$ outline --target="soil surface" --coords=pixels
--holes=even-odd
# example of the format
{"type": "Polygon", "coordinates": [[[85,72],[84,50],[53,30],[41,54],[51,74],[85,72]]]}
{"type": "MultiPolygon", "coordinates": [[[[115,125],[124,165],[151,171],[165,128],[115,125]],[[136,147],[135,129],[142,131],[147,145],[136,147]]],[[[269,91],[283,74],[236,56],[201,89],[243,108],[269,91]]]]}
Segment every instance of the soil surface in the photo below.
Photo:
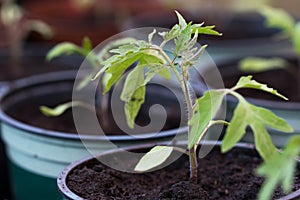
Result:
{"type": "MultiPolygon", "coordinates": [[[[29,97],[25,100],[19,100],[18,103],[14,104],[6,109],[6,113],[15,119],[30,125],[50,130],[59,131],[67,133],[77,133],[76,127],[74,121],[72,110],[68,109],[65,113],[57,117],[48,117],[41,113],[40,106],[48,106],[52,108],[63,103],[71,101],[72,91],[72,87],[69,91],[59,93],[54,91],[49,95],[43,95],[29,96],[32,91],[28,91],[29,97]]],[[[143,104],[140,112],[137,117],[136,123],[141,126],[145,126],[152,122],[149,116],[149,110],[152,105],[159,104],[163,106],[167,113],[167,118],[162,130],[166,130],[176,128],[180,125],[181,115],[179,104],[174,95],[168,90],[161,87],[153,86],[148,89],[144,104],[143,104]],[[160,94],[160,98],[156,98],[158,94],[160,94]]],[[[98,120],[105,133],[109,135],[124,135],[124,131],[121,130],[115,121],[112,115],[111,109],[108,109],[108,114],[104,115],[98,107],[97,114],[98,120]]],[[[91,124],[91,119],[93,115],[93,112],[83,107],[73,107],[73,110],[81,116],[81,123],[85,125],[84,131],[83,132],[90,135],[99,134],[99,129],[91,124]]],[[[140,131],[133,129],[129,129],[126,124],[126,120],[122,118],[122,122],[126,125],[127,134],[151,133],[151,130],[143,129],[145,131],[140,131]]],[[[123,105],[119,108],[123,110],[123,105]]],[[[6,101],[10,101],[8,98],[6,101]]],[[[154,131],[156,130],[156,126],[154,131]]]]}
{"type": "MultiPolygon", "coordinates": [[[[104,199],[110,200],[114,199],[147,200],[174,200],[178,199],[183,200],[210,199],[230,200],[235,199],[255,199],[264,178],[254,176],[255,169],[261,162],[261,161],[254,150],[236,149],[227,154],[221,154],[219,148],[215,148],[211,153],[199,162],[199,170],[198,183],[196,184],[189,182],[188,160],[186,156],[182,157],[164,169],[153,172],[142,174],[133,174],[120,172],[105,166],[95,159],[84,165],[80,165],[72,171],[67,178],[67,185],[73,192],[85,199],[93,200],[104,199]]],[[[299,172],[296,173],[294,191],[300,187],[299,172]]],[[[283,195],[280,189],[277,189],[274,196],[275,199],[283,195]]],[[[138,161],[133,161],[132,167],[138,161]]]]}

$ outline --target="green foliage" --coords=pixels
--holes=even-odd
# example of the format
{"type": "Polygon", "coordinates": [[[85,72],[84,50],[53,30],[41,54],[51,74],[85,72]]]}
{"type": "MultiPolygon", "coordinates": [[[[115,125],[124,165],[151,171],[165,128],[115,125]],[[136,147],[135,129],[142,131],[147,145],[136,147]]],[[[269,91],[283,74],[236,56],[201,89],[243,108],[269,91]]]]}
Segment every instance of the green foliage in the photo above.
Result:
{"type": "Polygon", "coordinates": [[[212,90],[204,93],[203,97],[199,98],[197,101],[195,112],[189,122],[189,124],[191,127],[188,146],[189,149],[193,147],[194,145],[199,143],[199,138],[202,138],[205,133],[205,131],[207,127],[213,118],[214,118],[222,103],[223,97],[225,96],[225,92],[212,90]]]}
{"type": "MultiPolygon", "coordinates": [[[[264,160],[267,160],[274,155],[278,155],[278,149],[274,146],[266,128],[267,126],[280,131],[287,132],[292,132],[293,128],[289,125],[281,118],[280,118],[270,111],[264,108],[256,106],[247,102],[236,90],[244,88],[250,88],[260,90],[271,93],[280,97],[285,98],[275,90],[253,80],[251,76],[241,77],[240,79],[234,87],[230,89],[209,90],[203,96],[196,101],[196,105],[193,116],[189,121],[190,127],[188,149],[191,149],[193,146],[198,144],[210,126],[214,123],[213,119],[221,106],[223,98],[228,94],[235,96],[240,101],[235,109],[233,116],[229,124],[224,137],[221,148],[222,152],[227,152],[239,141],[246,132],[246,128],[250,126],[254,134],[256,148],[264,160]]],[[[149,163],[141,163],[144,165],[155,166],[149,163]]],[[[226,122],[218,121],[216,122],[226,124],[226,122]]],[[[146,162],[149,160],[142,160],[140,162],[146,162]]],[[[157,160],[156,164],[161,162],[157,160]]],[[[148,157],[148,154],[144,155],[148,157]]]]}
{"type": "Polygon", "coordinates": [[[96,68],[99,64],[97,61],[96,55],[93,53],[92,48],[92,44],[89,38],[88,37],[84,37],[82,41],[82,46],[79,46],[73,43],[67,42],[65,42],[58,44],[55,46],[47,53],[46,58],[49,61],[53,59],[62,55],[65,55],[78,54],[84,57],[85,57],[91,62],[92,66],[96,68]]]}
{"type": "Polygon", "coordinates": [[[270,58],[249,57],[248,57],[246,58],[241,60],[238,65],[239,65],[239,69],[244,72],[255,72],[253,73],[263,72],[276,69],[282,69],[287,68],[288,64],[286,60],[278,57],[270,58]]]}
{"type": "Polygon", "coordinates": [[[144,71],[142,67],[136,67],[129,73],[127,77],[124,85],[124,89],[122,90],[121,99],[121,100],[125,102],[125,110],[127,118],[127,122],[130,128],[134,128],[134,120],[136,117],[141,106],[144,102],[146,90],[146,88],[144,84],[144,71]]]}
{"type": "Polygon", "coordinates": [[[275,90],[276,89],[270,88],[265,84],[258,83],[257,81],[253,80],[252,81],[252,76],[244,76],[246,77],[241,77],[238,82],[233,88],[235,90],[243,88],[248,88],[262,90],[262,91],[270,93],[281,98],[285,100],[287,100],[287,98],[282,95],[275,90]]]}
{"type": "Polygon", "coordinates": [[[217,32],[219,31],[214,30],[215,26],[198,27],[197,26],[196,24],[193,28],[193,34],[196,31],[198,31],[199,34],[205,34],[209,35],[222,36],[222,33],[217,32]]]}
{"type": "Polygon", "coordinates": [[[142,172],[144,172],[162,164],[171,154],[174,148],[173,147],[163,146],[155,146],[144,156],[141,159],[138,163],[135,168],[135,171],[142,172]]]}
{"type": "Polygon", "coordinates": [[[300,54],[300,22],[296,23],[294,30],[294,34],[292,36],[292,42],[296,53],[299,54],[300,54]]]}
{"type": "Polygon", "coordinates": [[[78,101],[73,101],[69,102],[66,103],[62,104],[61,104],[53,108],[52,108],[45,106],[40,106],[40,110],[45,116],[52,117],[59,116],[65,112],[67,110],[73,107],[78,107],[76,106],[83,107],[87,107],[87,105],[82,102],[78,101]]]}
{"type": "Polygon", "coordinates": [[[260,9],[260,13],[266,18],[266,25],[271,28],[277,28],[282,30],[287,36],[291,36],[293,34],[295,22],[292,16],[285,11],[281,9],[278,9],[267,6],[265,6],[260,9]]]}
{"type": "Polygon", "coordinates": [[[237,84],[232,89],[229,93],[234,96],[240,101],[234,111],[234,114],[226,131],[225,136],[222,143],[222,152],[225,152],[231,149],[242,137],[245,134],[247,126],[250,126],[254,134],[256,148],[260,154],[264,159],[268,159],[270,155],[274,155],[277,151],[271,140],[271,139],[266,129],[266,126],[285,132],[292,132],[294,129],[283,120],[270,111],[264,108],[256,106],[247,102],[242,96],[235,91],[236,90],[244,88],[250,88],[264,91],[285,99],[286,98],[273,89],[268,87],[264,84],[259,83],[253,80],[251,75],[246,77],[241,77],[237,84]]]}
{"type": "Polygon", "coordinates": [[[291,41],[293,46],[296,53],[300,54],[300,33],[299,22],[297,23],[290,14],[282,9],[273,8],[271,7],[265,6],[258,11],[265,17],[266,21],[266,25],[271,28],[276,28],[281,30],[287,38],[291,41]]]}
{"type": "Polygon", "coordinates": [[[226,131],[226,133],[222,143],[222,152],[226,152],[232,148],[242,137],[245,134],[247,126],[250,126],[254,134],[256,148],[260,154],[265,160],[269,158],[273,154],[277,153],[277,150],[273,144],[271,139],[265,127],[268,126],[281,131],[288,132],[292,132],[293,130],[284,120],[278,117],[270,111],[264,108],[258,107],[251,104],[247,102],[243,99],[239,99],[239,103],[235,109],[233,117],[230,122],[226,131]]]}
{"type": "Polygon", "coordinates": [[[298,160],[296,159],[300,152],[300,136],[294,136],[289,142],[285,149],[282,153],[274,155],[269,159],[264,162],[256,171],[258,175],[266,177],[266,180],[262,187],[261,191],[259,192],[258,199],[260,200],[271,199],[273,190],[275,190],[276,186],[281,186],[284,192],[287,193],[291,191],[293,182],[293,178],[295,173],[295,168],[298,160]]]}
{"type": "MultiPolygon", "coordinates": [[[[111,49],[112,56],[103,61],[103,68],[99,70],[95,78],[101,77],[102,75],[106,75],[105,80],[103,83],[105,88],[104,92],[108,92],[114,85],[118,83],[123,75],[129,71],[122,90],[121,100],[125,102],[125,106],[124,106],[126,117],[129,127],[134,128],[134,121],[144,101],[146,84],[156,75],[159,75],[168,80],[173,72],[180,80],[180,73],[185,72],[189,67],[196,63],[206,47],[196,48],[195,45],[197,41],[198,34],[198,30],[202,31],[206,30],[207,34],[220,34],[216,31],[213,31],[214,26],[202,27],[202,24],[197,24],[187,23],[183,17],[177,12],[176,13],[179,23],[173,26],[169,32],[158,33],[164,40],[159,46],[152,43],[152,39],[156,34],[156,30],[149,34],[148,41],[132,40],[126,44],[114,45],[116,48],[111,49]],[[173,54],[173,58],[169,57],[163,48],[166,43],[171,40],[172,40],[176,43],[173,54]],[[181,58],[180,63],[175,60],[180,57],[181,58]]],[[[103,54],[104,50],[99,53],[103,54]]]]}

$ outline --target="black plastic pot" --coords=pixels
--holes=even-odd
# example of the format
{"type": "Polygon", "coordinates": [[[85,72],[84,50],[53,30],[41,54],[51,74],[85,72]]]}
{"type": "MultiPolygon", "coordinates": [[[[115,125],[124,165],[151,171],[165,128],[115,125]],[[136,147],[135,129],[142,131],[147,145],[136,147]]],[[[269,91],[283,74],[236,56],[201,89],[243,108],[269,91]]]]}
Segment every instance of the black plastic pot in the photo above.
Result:
{"type": "MultiPolygon", "coordinates": [[[[53,190],[53,183],[60,171],[68,164],[93,152],[100,152],[115,147],[163,141],[171,141],[178,134],[186,133],[186,127],[180,127],[178,122],[181,118],[177,101],[167,90],[154,85],[149,88],[146,99],[145,106],[149,105],[159,103],[165,106],[166,110],[171,116],[167,121],[171,128],[162,131],[156,134],[150,131],[144,134],[134,135],[125,135],[119,132],[115,132],[114,135],[98,135],[97,133],[91,134],[76,134],[76,125],[72,132],[67,132],[64,128],[69,123],[73,123],[72,114],[69,112],[68,118],[48,118],[39,113],[39,109],[39,105],[43,105],[54,106],[65,101],[71,100],[76,71],[66,72],[61,72],[49,73],[46,75],[39,75],[26,78],[11,82],[3,93],[0,99],[0,111],[2,138],[6,145],[8,156],[14,168],[11,172],[17,172],[17,174],[12,174],[12,182],[15,198],[40,199],[40,194],[47,194],[47,197],[54,199],[58,198],[57,190],[53,190]],[[37,118],[42,118],[46,120],[46,125],[54,124],[56,130],[52,130],[46,127],[42,127],[34,122],[37,118]],[[27,112],[30,114],[38,112],[38,117],[32,118],[26,115],[21,117],[19,115],[27,112]],[[24,185],[23,181],[26,179],[28,182],[24,185]],[[35,106],[29,106],[33,101],[35,106]],[[114,144],[108,143],[108,139],[114,144]],[[39,193],[35,192],[38,188],[39,193]]],[[[88,120],[86,126],[89,128],[88,120]]]]}
{"type": "MultiPolygon", "coordinates": [[[[55,59],[51,62],[47,62],[45,58],[48,51],[50,50],[51,46],[47,45],[36,44],[30,43],[26,43],[23,47],[23,52],[21,57],[15,60],[9,52],[7,48],[0,48],[0,93],[5,92],[8,81],[14,80],[28,76],[36,74],[41,74],[50,72],[67,70],[79,68],[80,65],[83,59],[79,56],[63,57],[55,59]],[[17,68],[13,67],[17,66],[17,68]]],[[[1,177],[0,186],[0,199],[12,199],[10,192],[10,182],[9,177],[7,156],[5,154],[5,146],[1,139],[0,144],[0,161],[1,165],[0,170],[1,177]]]]}
{"type": "MultiPolygon", "coordinates": [[[[134,147],[122,149],[118,149],[101,153],[96,156],[85,158],[71,164],[64,169],[57,178],[57,182],[58,188],[61,193],[65,199],[75,200],[76,199],[84,199],[82,196],[78,195],[69,188],[68,182],[68,178],[72,172],[76,169],[80,169],[85,168],[86,165],[90,167],[94,164],[99,163],[99,160],[109,160],[109,158],[115,158],[114,163],[119,163],[125,166],[133,164],[125,164],[130,162],[129,158],[124,159],[123,156],[124,151],[137,152],[147,152],[152,147],[157,144],[150,144],[148,145],[142,145],[134,147]]],[[[244,156],[248,156],[253,157],[259,159],[257,153],[254,148],[254,146],[249,144],[243,143],[238,143],[232,151],[236,151],[234,159],[238,159],[244,156]]],[[[200,146],[205,146],[211,148],[217,148],[220,152],[219,148],[221,143],[214,141],[207,141],[200,146]]],[[[280,200],[290,200],[296,198],[300,196],[300,189],[286,196],[280,198],[280,200]]],[[[180,142],[172,145],[177,145],[184,148],[187,144],[183,142],[180,142]]],[[[87,183],[81,182],[82,186],[88,184],[94,184],[91,182],[87,183]]],[[[174,158],[170,159],[175,161],[178,157],[176,154],[174,158]]],[[[137,162],[136,158],[132,158],[133,162],[137,162]]],[[[145,175],[145,180],[150,177],[147,175],[145,175]]],[[[74,184],[74,180],[70,181],[74,184]]],[[[144,197],[147,199],[147,196],[144,197]]],[[[134,168],[135,165],[132,166],[134,168]]],[[[93,196],[93,194],[90,195],[93,196]]]]}

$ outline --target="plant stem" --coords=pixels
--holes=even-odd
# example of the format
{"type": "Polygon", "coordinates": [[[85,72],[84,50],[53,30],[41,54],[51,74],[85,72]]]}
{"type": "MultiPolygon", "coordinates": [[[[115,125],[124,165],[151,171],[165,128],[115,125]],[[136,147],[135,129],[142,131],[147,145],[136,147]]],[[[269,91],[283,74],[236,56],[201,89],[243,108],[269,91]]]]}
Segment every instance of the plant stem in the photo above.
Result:
{"type": "Polygon", "coordinates": [[[176,68],[173,63],[171,59],[169,57],[164,51],[163,49],[155,45],[154,45],[149,48],[160,52],[161,54],[166,60],[169,64],[175,75],[179,82],[182,83],[182,79],[181,79],[180,75],[176,69],[176,68]]]}
{"type": "MultiPolygon", "coordinates": [[[[188,77],[187,72],[183,66],[182,69],[182,81],[183,79],[181,86],[184,93],[184,94],[188,109],[188,121],[190,121],[192,117],[193,113],[193,108],[191,96],[188,87],[188,77]]],[[[189,151],[189,155],[190,173],[190,181],[196,183],[197,183],[197,175],[198,177],[197,171],[198,165],[196,153],[197,145],[195,145],[187,151],[189,151]]],[[[190,135],[190,131],[191,127],[189,125],[188,127],[188,138],[190,135]]],[[[188,140],[189,142],[189,137],[188,140]]]]}
{"type": "MultiPolygon", "coordinates": [[[[171,60],[168,55],[164,52],[162,48],[154,48],[159,51],[165,59],[166,59],[178,80],[180,82],[181,88],[184,94],[188,109],[188,121],[190,121],[192,117],[193,113],[193,108],[191,96],[188,87],[188,74],[186,69],[182,66],[181,67],[182,73],[182,77],[181,78],[176,68],[172,62],[176,59],[171,60]]],[[[189,153],[190,173],[190,181],[197,183],[197,172],[198,164],[197,160],[196,151],[197,146],[195,145],[190,149],[188,149],[189,153]]],[[[188,138],[190,135],[190,126],[188,126],[188,138]]]]}
{"type": "Polygon", "coordinates": [[[190,181],[194,183],[197,183],[197,179],[198,175],[197,171],[198,165],[196,153],[196,145],[195,145],[190,149],[189,150],[189,155],[190,171],[190,181]]]}

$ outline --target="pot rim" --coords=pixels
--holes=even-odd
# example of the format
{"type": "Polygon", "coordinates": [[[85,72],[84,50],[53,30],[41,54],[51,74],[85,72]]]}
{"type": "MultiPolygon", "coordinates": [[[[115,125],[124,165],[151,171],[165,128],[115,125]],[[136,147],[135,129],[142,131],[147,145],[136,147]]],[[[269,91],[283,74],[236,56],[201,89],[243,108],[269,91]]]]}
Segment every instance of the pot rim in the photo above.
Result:
{"type": "Polygon", "coordinates": [[[73,140],[90,140],[101,141],[105,140],[116,141],[123,141],[130,140],[134,141],[145,140],[151,140],[153,139],[169,137],[173,135],[182,134],[186,133],[189,127],[184,126],[177,128],[172,129],[159,132],[159,134],[151,133],[140,134],[122,135],[106,135],[102,136],[88,135],[79,135],[75,133],[70,133],[51,130],[41,128],[21,122],[13,118],[6,113],[5,112],[3,107],[1,104],[5,97],[24,88],[36,85],[40,83],[47,83],[71,80],[76,76],[78,70],[65,70],[67,71],[53,72],[46,74],[35,75],[28,77],[22,78],[14,81],[8,82],[4,82],[2,87],[0,91],[0,122],[27,132],[27,133],[36,134],[43,136],[61,138],[73,140]]]}
{"type": "MultiPolygon", "coordinates": [[[[95,158],[96,158],[110,154],[118,153],[120,150],[124,150],[128,151],[137,150],[143,148],[150,148],[156,145],[169,145],[168,143],[165,142],[161,143],[154,143],[138,145],[134,146],[115,149],[105,151],[94,156],[89,156],[73,162],[64,168],[58,176],[57,179],[57,186],[60,193],[66,198],[66,197],[70,199],[83,199],[71,191],[67,185],[66,181],[68,174],[78,166],[86,162],[95,158]]],[[[300,196],[300,189],[297,190],[285,196],[278,199],[276,200],[288,200],[293,199],[300,196]]],[[[255,149],[255,148],[254,144],[239,142],[241,143],[237,143],[234,147],[237,148],[235,147],[246,149],[255,149]]],[[[220,141],[209,140],[202,142],[199,144],[204,145],[214,145],[221,146],[222,142],[220,141]]],[[[178,141],[177,140],[176,145],[187,145],[187,141],[178,141]]],[[[300,163],[300,160],[298,160],[298,163],[300,163]]]]}

